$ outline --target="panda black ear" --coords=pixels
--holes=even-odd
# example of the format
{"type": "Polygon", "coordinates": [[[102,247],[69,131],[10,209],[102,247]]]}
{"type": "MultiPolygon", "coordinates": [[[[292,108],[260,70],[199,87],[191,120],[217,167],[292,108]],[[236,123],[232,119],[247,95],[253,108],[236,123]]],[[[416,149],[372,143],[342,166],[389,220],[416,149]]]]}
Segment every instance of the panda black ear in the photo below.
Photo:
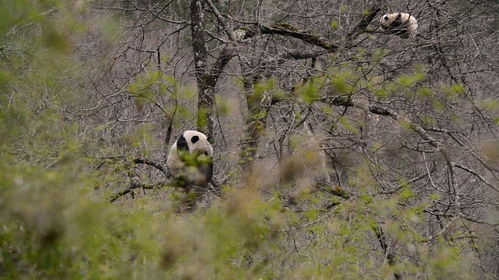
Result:
{"type": "Polygon", "coordinates": [[[199,141],[199,137],[198,136],[194,136],[191,138],[191,142],[193,143],[197,143],[195,142],[199,141]]]}
{"type": "Polygon", "coordinates": [[[210,144],[214,144],[215,141],[213,137],[212,136],[208,136],[207,139],[210,144]]]}
{"type": "Polygon", "coordinates": [[[183,150],[188,151],[189,149],[188,144],[184,136],[182,134],[177,141],[177,149],[179,150],[183,150]]]}

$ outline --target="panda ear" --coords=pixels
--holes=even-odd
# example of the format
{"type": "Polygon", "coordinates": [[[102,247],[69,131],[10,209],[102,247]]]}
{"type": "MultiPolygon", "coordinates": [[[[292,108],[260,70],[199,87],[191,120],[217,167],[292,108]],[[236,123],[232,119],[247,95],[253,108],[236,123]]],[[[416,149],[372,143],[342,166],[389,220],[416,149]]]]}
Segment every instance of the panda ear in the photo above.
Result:
{"type": "Polygon", "coordinates": [[[210,144],[214,144],[215,141],[213,137],[212,136],[208,136],[207,139],[210,144]]]}
{"type": "Polygon", "coordinates": [[[189,149],[188,144],[184,136],[182,134],[177,141],[177,150],[183,150],[188,151],[189,149]]]}
{"type": "Polygon", "coordinates": [[[191,138],[191,142],[193,143],[197,143],[195,142],[199,141],[199,137],[198,136],[194,136],[191,138]]]}

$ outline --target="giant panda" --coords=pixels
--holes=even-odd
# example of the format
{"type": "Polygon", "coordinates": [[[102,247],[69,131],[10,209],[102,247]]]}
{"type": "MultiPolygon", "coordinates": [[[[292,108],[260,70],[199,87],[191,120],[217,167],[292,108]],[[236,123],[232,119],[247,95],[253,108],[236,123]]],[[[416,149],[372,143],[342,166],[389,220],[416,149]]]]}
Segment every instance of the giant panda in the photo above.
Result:
{"type": "Polygon", "coordinates": [[[213,147],[209,142],[206,135],[198,131],[192,130],[185,130],[182,134],[172,146],[167,157],[167,165],[169,170],[173,177],[177,179],[183,185],[196,185],[200,186],[205,185],[211,180],[213,172],[213,163],[212,159],[213,151],[213,147]]]}
{"type": "Polygon", "coordinates": [[[382,16],[380,20],[380,24],[383,30],[389,31],[389,33],[397,35],[403,38],[415,37],[417,31],[418,25],[417,21],[414,16],[413,16],[408,13],[392,13],[390,14],[386,14],[382,16]]]}

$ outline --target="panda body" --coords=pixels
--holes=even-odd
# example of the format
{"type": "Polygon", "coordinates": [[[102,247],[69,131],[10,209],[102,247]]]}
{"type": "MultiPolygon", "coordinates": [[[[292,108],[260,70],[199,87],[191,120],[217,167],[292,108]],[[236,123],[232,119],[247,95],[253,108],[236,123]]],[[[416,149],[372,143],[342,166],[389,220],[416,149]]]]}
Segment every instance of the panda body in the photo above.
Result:
{"type": "Polygon", "coordinates": [[[213,161],[212,163],[213,147],[209,142],[206,135],[198,131],[192,130],[185,130],[182,134],[172,146],[170,149],[167,161],[168,168],[173,176],[186,184],[205,185],[211,180],[213,172],[213,161]]]}
{"type": "Polygon", "coordinates": [[[382,16],[380,20],[380,24],[383,30],[389,31],[389,33],[397,35],[403,38],[415,37],[417,32],[418,25],[417,21],[414,16],[413,16],[408,13],[389,13],[391,14],[386,14],[382,16]]]}

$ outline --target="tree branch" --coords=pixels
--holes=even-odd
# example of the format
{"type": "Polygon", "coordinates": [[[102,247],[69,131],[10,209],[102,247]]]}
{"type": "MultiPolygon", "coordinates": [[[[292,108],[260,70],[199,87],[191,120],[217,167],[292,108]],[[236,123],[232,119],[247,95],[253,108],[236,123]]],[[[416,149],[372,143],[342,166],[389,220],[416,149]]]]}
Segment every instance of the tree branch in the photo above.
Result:
{"type": "Polygon", "coordinates": [[[130,193],[135,189],[139,188],[146,189],[152,189],[160,187],[166,184],[166,182],[160,182],[162,183],[151,184],[133,183],[126,189],[112,196],[109,201],[112,203],[121,197],[129,193],[130,193]]]}
{"type": "Polygon", "coordinates": [[[274,34],[296,38],[329,51],[332,52],[336,51],[340,47],[334,43],[319,35],[308,33],[309,32],[299,30],[299,28],[286,23],[280,23],[278,24],[274,24],[271,26],[262,25],[264,24],[259,25],[260,32],[263,34],[268,34],[272,35],[274,34]]]}
{"type": "Polygon", "coordinates": [[[136,164],[143,164],[152,166],[156,168],[162,172],[165,176],[166,178],[170,177],[170,175],[169,171],[165,167],[160,164],[150,160],[145,159],[138,158],[133,160],[133,162],[136,164]]]}
{"type": "Polygon", "coordinates": [[[204,0],[208,5],[217,18],[218,21],[223,28],[225,32],[228,36],[230,40],[235,41],[235,38],[232,32],[229,28],[226,22],[223,17],[214,4],[211,0],[204,0]]]}
{"type": "Polygon", "coordinates": [[[468,173],[472,174],[478,178],[486,185],[488,186],[497,192],[499,192],[499,188],[498,188],[489,182],[482,176],[475,171],[471,169],[466,167],[459,164],[453,163],[454,166],[468,172],[468,173]]]}
{"type": "MultiPolygon", "coordinates": [[[[389,246],[388,241],[386,237],[386,235],[381,227],[377,224],[372,227],[372,228],[375,234],[387,260],[389,265],[393,267],[395,264],[395,256],[389,246]]],[[[402,279],[402,275],[398,272],[394,272],[394,278],[398,280],[402,279]]]]}
{"type": "Polygon", "coordinates": [[[377,4],[369,8],[368,12],[356,26],[348,33],[347,38],[349,40],[355,39],[356,37],[365,31],[370,23],[376,16],[381,10],[380,6],[381,5],[377,4]]]}

